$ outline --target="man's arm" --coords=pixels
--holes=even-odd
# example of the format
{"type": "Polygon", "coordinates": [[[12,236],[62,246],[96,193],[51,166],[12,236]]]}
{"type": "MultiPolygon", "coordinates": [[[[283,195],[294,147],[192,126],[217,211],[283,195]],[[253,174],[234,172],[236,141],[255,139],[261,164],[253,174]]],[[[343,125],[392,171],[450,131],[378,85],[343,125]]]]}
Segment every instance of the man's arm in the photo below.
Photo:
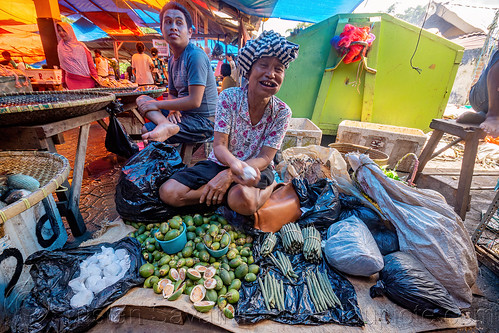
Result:
{"type": "Polygon", "coordinates": [[[205,86],[199,85],[190,85],[188,88],[189,92],[188,96],[170,99],[170,93],[168,99],[160,101],[152,100],[147,102],[140,106],[140,111],[143,112],[154,111],[160,109],[172,110],[183,111],[195,109],[200,107],[205,89],[205,86]]]}

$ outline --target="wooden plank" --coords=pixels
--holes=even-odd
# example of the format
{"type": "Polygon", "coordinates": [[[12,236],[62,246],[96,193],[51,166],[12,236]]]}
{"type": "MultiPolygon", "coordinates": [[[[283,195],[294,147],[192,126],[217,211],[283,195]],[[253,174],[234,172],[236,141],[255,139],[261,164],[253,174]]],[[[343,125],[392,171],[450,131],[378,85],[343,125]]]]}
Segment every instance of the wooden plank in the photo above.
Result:
{"type": "Polygon", "coordinates": [[[179,325],[183,325],[185,321],[186,315],[185,313],[177,309],[169,307],[155,307],[152,312],[151,309],[138,306],[126,305],[123,314],[126,317],[134,317],[143,319],[152,320],[170,323],[179,325]]]}
{"type": "MultiPolygon", "coordinates": [[[[69,192],[68,205],[68,210],[75,214],[79,214],[79,204],[82,180],[83,179],[84,167],[89,132],[90,126],[90,122],[80,127],[80,129],[74,165],[72,185],[69,192]]],[[[75,237],[79,236],[86,231],[86,227],[83,221],[76,220],[76,225],[70,226],[75,237]]]]}
{"type": "Polygon", "coordinates": [[[43,125],[39,126],[43,131],[45,137],[49,137],[53,135],[67,131],[98,120],[103,119],[109,116],[106,110],[101,110],[82,116],[68,119],[61,121],[43,125]]]}
{"type": "Polygon", "coordinates": [[[484,131],[480,129],[479,125],[457,123],[455,120],[433,119],[430,125],[430,128],[448,133],[452,135],[458,136],[464,139],[467,135],[467,133],[472,132],[477,132],[480,139],[483,139],[486,135],[484,131]]]}
{"type": "Polygon", "coordinates": [[[332,324],[327,324],[318,326],[300,325],[287,325],[269,320],[265,320],[255,324],[245,325],[240,325],[234,320],[227,319],[217,307],[206,313],[200,313],[195,310],[187,295],[182,295],[177,301],[168,301],[160,295],[154,293],[152,289],[135,288],[106,308],[98,315],[98,319],[108,310],[113,307],[131,306],[148,309],[147,311],[154,312],[156,308],[171,307],[199,318],[232,332],[245,332],[259,333],[274,332],[278,333],[299,332],[357,332],[361,333],[381,332],[385,333],[398,332],[420,332],[452,328],[467,328],[476,326],[476,321],[468,317],[452,318],[426,319],[398,306],[384,297],[380,297],[373,299],[369,296],[369,288],[377,282],[374,276],[370,278],[357,278],[349,277],[356,290],[360,309],[364,320],[366,324],[364,328],[332,324]]]}
{"type": "Polygon", "coordinates": [[[439,130],[435,130],[432,134],[430,138],[419,157],[419,163],[415,178],[415,183],[417,181],[420,175],[424,168],[431,158],[432,155],[439,142],[443,135],[443,132],[439,130]]]}
{"type": "Polygon", "coordinates": [[[493,274],[499,275],[499,257],[494,253],[488,249],[480,245],[475,245],[478,260],[492,271],[495,273],[493,274]]]}
{"type": "Polygon", "coordinates": [[[29,128],[25,129],[16,127],[6,127],[0,129],[0,150],[14,150],[35,149],[44,150],[48,149],[47,143],[44,139],[40,139],[36,128],[29,128]]]}
{"type": "Polygon", "coordinates": [[[470,191],[477,151],[478,149],[479,139],[480,133],[476,131],[472,132],[469,132],[465,138],[465,147],[458,187],[456,195],[456,203],[455,210],[464,221],[470,200],[470,191]]]}

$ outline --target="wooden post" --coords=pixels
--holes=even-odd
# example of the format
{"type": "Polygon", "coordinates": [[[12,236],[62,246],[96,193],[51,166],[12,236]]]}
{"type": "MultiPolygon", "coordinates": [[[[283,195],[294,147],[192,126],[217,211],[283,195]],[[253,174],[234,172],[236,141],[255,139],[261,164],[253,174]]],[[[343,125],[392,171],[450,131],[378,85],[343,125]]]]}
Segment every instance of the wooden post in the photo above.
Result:
{"type": "MultiPolygon", "coordinates": [[[[208,17],[204,17],[204,33],[206,36],[209,32],[208,25],[208,21],[209,23],[208,17]]],[[[208,38],[204,37],[205,47],[208,47],[208,38]]]]}
{"type": "Polygon", "coordinates": [[[58,38],[57,40],[56,24],[60,19],[60,14],[58,0],[34,0],[37,17],[37,22],[44,51],[48,66],[53,68],[53,66],[60,66],[58,57],[57,48],[58,38]]]}

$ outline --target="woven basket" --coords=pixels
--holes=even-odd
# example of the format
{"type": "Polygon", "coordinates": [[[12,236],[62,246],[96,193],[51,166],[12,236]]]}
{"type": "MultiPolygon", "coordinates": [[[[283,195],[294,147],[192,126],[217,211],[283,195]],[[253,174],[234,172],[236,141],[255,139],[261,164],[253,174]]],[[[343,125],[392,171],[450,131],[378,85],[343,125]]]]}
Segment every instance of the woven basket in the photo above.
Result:
{"type": "Polygon", "coordinates": [[[332,143],[328,145],[328,146],[337,150],[341,153],[344,158],[345,153],[357,152],[368,155],[373,161],[381,167],[387,165],[389,156],[383,152],[364,146],[346,143],[332,143]]]}
{"type": "Polygon", "coordinates": [[[0,94],[0,126],[29,125],[46,124],[52,122],[63,120],[91,113],[106,107],[109,103],[115,99],[114,95],[109,93],[79,90],[78,91],[29,92],[6,94],[0,94]]]}
{"type": "MultiPolygon", "coordinates": [[[[20,173],[28,175],[38,180],[40,184],[40,188],[28,196],[9,205],[0,210],[0,238],[4,232],[2,226],[5,221],[17,215],[33,206],[55,191],[68,177],[70,170],[70,166],[68,161],[64,156],[54,153],[39,151],[0,151],[0,174],[7,175],[20,173]]],[[[6,185],[6,176],[0,179],[0,185],[6,185]]]]}
{"type": "Polygon", "coordinates": [[[153,98],[156,98],[162,95],[167,89],[163,87],[156,87],[153,89],[143,91],[139,90],[141,88],[133,87],[126,87],[124,88],[97,88],[82,90],[83,91],[93,91],[110,93],[114,94],[117,99],[120,99],[123,104],[134,103],[137,97],[141,95],[147,95],[153,98]]]}

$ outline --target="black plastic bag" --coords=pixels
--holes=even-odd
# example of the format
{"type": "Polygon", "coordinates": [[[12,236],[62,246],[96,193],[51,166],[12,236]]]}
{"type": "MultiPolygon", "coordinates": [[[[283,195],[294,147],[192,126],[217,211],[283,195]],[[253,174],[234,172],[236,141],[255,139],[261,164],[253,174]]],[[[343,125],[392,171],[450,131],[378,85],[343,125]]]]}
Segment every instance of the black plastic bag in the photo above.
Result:
{"type": "Polygon", "coordinates": [[[12,332],[45,332],[49,331],[62,332],[82,332],[87,330],[96,323],[97,315],[107,306],[124,295],[133,287],[143,283],[144,279],[139,275],[139,268],[144,262],[141,253],[141,244],[134,238],[127,237],[115,243],[103,243],[92,246],[52,251],[39,251],[28,257],[25,263],[32,266],[30,272],[34,282],[34,286],[27,298],[23,302],[21,307],[12,320],[11,326],[12,332]],[[79,264],[88,257],[101,251],[101,246],[127,250],[130,260],[130,268],[122,279],[96,294],[90,305],[73,309],[70,304],[70,299],[74,294],[68,282],[80,275],[79,264]]]}
{"type": "Polygon", "coordinates": [[[396,232],[392,226],[387,227],[384,222],[380,220],[379,216],[371,209],[362,205],[360,200],[357,197],[340,194],[340,200],[342,209],[339,216],[339,220],[344,220],[351,216],[355,216],[363,221],[371,232],[375,240],[382,255],[386,255],[399,250],[399,244],[396,232]]]}
{"type": "MultiPolygon", "coordinates": [[[[356,293],[351,283],[340,273],[329,267],[323,259],[319,266],[305,261],[303,254],[291,255],[284,253],[279,235],[278,241],[273,253],[277,250],[289,257],[292,267],[299,278],[296,282],[292,282],[286,277],[273,265],[270,259],[261,257],[260,248],[266,233],[258,231],[259,235],[253,243],[253,251],[256,261],[260,267],[259,277],[263,278],[269,272],[279,280],[283,280],[286,297],[285,311],[280,312],[276,309],[267,310],[264,301],[258,281],[250,282],[243,281],[240,291],[240,299],[237,305],[235,316],[236,321],[240,324],[251,324],[268,319],[287,324],[297,324],[318,325],[328,323],[334,323],[352,326],[363,326],[364,322],[358,305],[356,293]],[[330,282],[337,296],[340,300],[344,310],[338,307],[319,313],[315,313],[315,308],[310,297],[307,285],[305,281],[305,273],[309,270],[315,270],[317,266],[321,272],[326,272],[330,282]]],[[[325,231],[318,227],[319,232],[325,231]]]]}
{"type": "Polygon", "coordinates": [[[293,178],[292,182],[294,187],[300,200],[301,209],[305,211],[297,222],[302,228],[307,225],[313,223],[316,228],[321,232],[321,235],[324,239],[326,236],[327,228],[333,223],[337,221],[341,208],[338,191],[334,182],[326,178],[321,179],[310,185],[306,179],[293,178]]]}
{"type": "Polygon", "coordinates": [[[173,147],[161,142],[151,142],[140,152],[131,158],[122,169],[116,189],[115,201],[117,211],[123,219],[138,222],[152,222],[152,223],[164,221],[168,217],[176,214],[179,211],[173,207],[167,205],[160,200],[159,193],[160,186],[176,172],[185,168],[181,158],[177,150],[173,147]]]}
{"type": "Polygon", "coordinates": [[[370,290],[370,296],[373,298],[384,294],[395,303],[415,313],[428,318],[442,317],[455,318],[461,316],[461,312],[446,289],[423,265],[418,259],[407,253],[401,252],[395,252],[384,257],[385,266],[379,274],[380,278],[378,282],[370,290]]]}
{"type": "Polygon", "coordinates": [[[116,114],[122,111],[121,104],[115,101],[116,102],[112,102],[111,106],[107,108],[108,113],[110,114],[108,127],[105,140],[105,146],[108,151],[116,154],[123,157],[128,158],[132,156],[139,151],[138,145],[133,142],[126,132],[121,124],[116,117],[116,114]]]}

